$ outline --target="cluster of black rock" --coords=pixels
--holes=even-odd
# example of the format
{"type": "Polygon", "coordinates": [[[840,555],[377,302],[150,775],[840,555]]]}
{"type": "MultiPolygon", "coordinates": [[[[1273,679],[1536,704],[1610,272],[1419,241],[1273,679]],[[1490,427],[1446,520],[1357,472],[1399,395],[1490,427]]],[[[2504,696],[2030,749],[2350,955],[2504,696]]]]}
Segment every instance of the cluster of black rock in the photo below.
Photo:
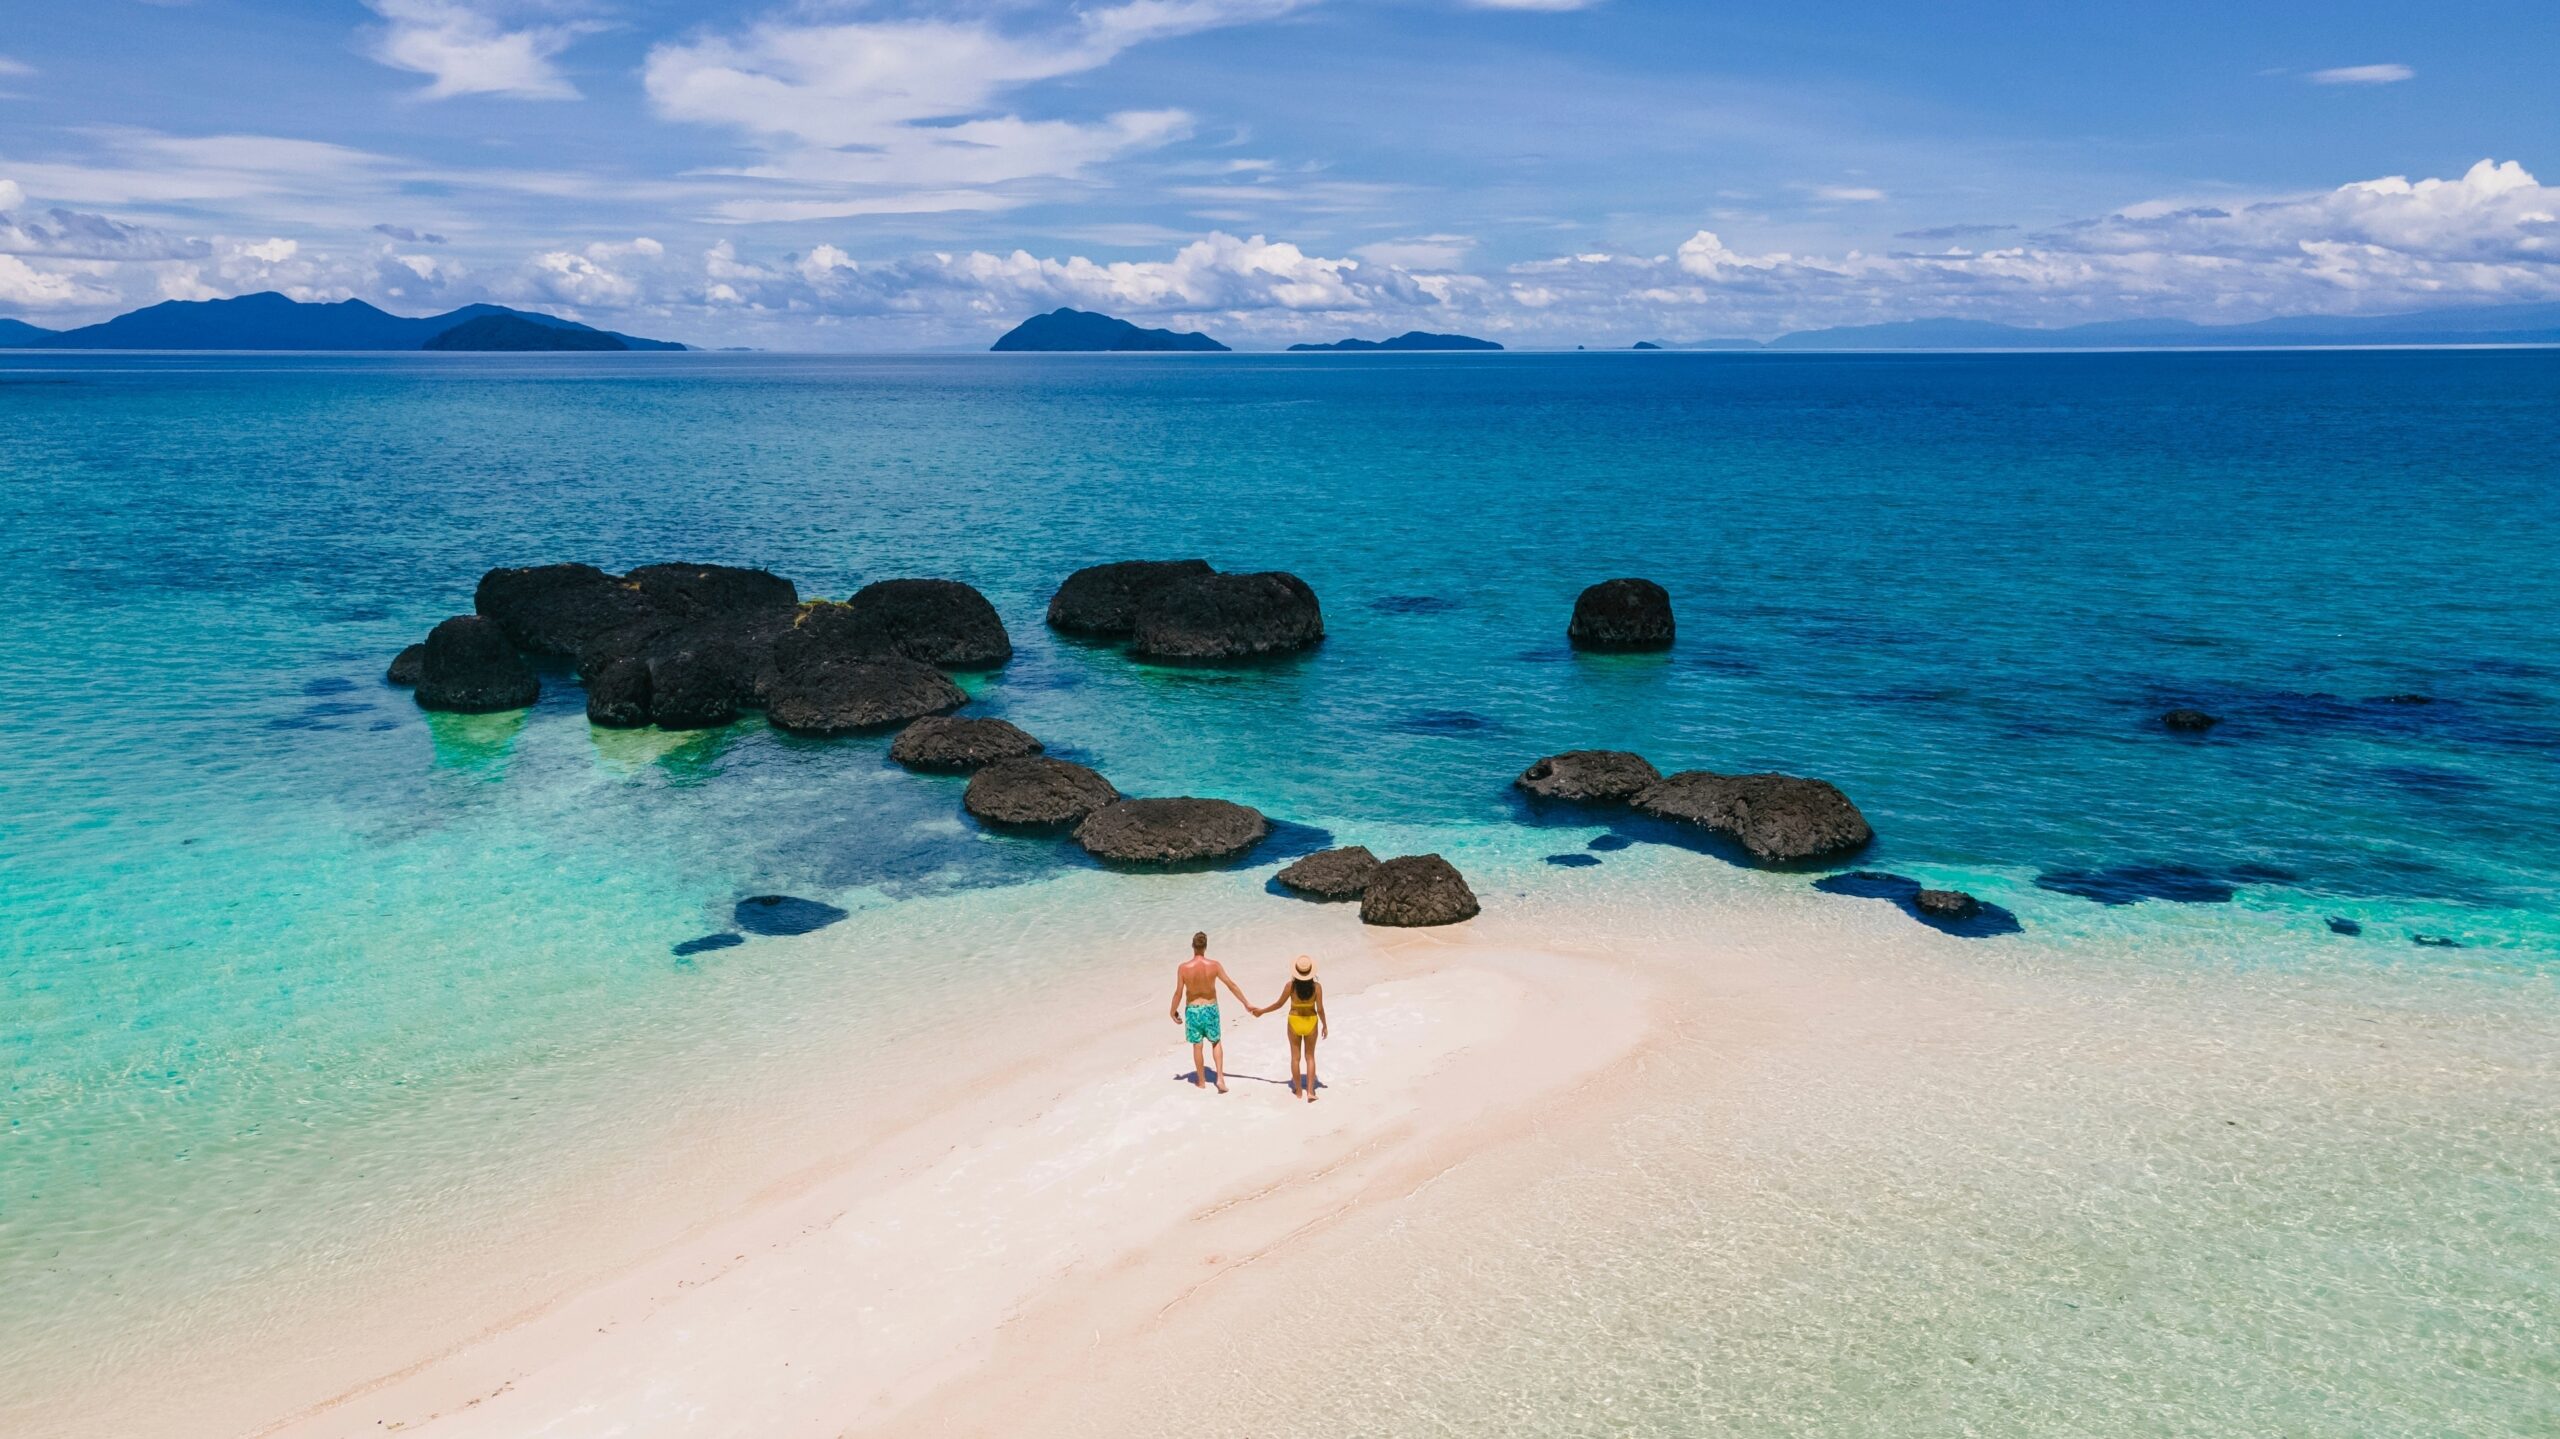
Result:
{"type": "Polygon", "coordinates": [[[763,708],[776,729],[830,736],[883,728],[960,707],[968,698],[941,668],[992,668],[1011,658],[1011,642],[994,608],[972,587],[944,579],[892,579],[867,586],[845,602],[802,601],[793,582],[764,570],[712,565],[650,564],[618,576],[584,563],[490,570],[475,590],[475,614],[447,620],[392,663],[392,682],[415,684],[418,704],[432,710],[479,712],[521,708],[538,698],[539,682],[526,656],[571,660],[586,688],[590,721],[608,727],[710,728],[732,722],[743,708],[763,708]]]}
{"type": "Polygon", "coordinates": [[[1359,901],[1362,922],[1384,927],[1428,927],[1460,923],[1480,913],[1478,900],[1459,871],[1438,853],[1400,857],[1380,861],[1364,846],[1348,846],[1311,853],[1279,871],[1274,880],[1279,886],[1318,901],[1359,901]]]}
{"type": "Polygon", "coordinates": [[[1582,749],[1537,760],[1514,783],[1534,801],[1596,806],[1625,806],[1654,819],[1696,828],[1736,843],[1757,863],[1789,865],[1837,859],[1864,849],[1875,836],[1859,809],[1835,786],[1822,780],[1779,774],[1730,775],[1697,769],[1665,776],[1641,756],[1621,751],[1582,749]]]}

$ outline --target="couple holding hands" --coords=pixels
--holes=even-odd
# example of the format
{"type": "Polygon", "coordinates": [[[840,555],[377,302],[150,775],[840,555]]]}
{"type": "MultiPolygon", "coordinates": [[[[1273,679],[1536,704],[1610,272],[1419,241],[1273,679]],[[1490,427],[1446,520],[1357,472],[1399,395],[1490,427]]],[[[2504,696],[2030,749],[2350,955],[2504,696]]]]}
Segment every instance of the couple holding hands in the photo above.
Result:
{"type": "Polygon", "coordinates": [[[1193,935],[1191,957],[1177,967],[1177,983],[1170,1010],[1171,1017],[1184,1024],[1193,1059],[1192,1084],[1203,1085],[1204,1045],[1209,1049],[1207,1079],[1214,1080],[1219,1093],[1226,1092],[1222,1028],[1216,986],[1222,982],[1255,1018],[1287,1005],[1292,1089],[1311,1103],[1318,1099],[1315,1054],[1318,1039],[1329,1034],[1321,983],[1315,979],[1315,961],[1304,954],[1295,959],[1293,976],[1272,1004],[1255,1007],[1220,964],[1206,955],[1208,936],[1203,932],[1193,935]]]}

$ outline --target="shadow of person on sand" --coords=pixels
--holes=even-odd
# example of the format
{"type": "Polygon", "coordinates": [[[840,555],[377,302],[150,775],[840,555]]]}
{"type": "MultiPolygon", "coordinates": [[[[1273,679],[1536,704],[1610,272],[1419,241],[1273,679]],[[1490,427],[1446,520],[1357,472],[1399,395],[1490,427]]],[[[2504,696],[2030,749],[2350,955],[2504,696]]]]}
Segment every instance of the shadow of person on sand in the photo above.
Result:
{"type": "MultiPolygon", "coordinates": [[[[1257,1082],[1295,1089],[1291,1080],[1252,1075],[1230,1070],[1222,1077],[1233,1080],[1257,1082]]],[[[1176,1072],[1173,1078],[1188,1085],[1193,1077],[1193,1071],[1187,1067],[1176,1072]]],[[[1203,1068],[1204,1083],[1215,1083],[1220,1076],[1214,1068],[1203,1068]]],[[[1317,1086],[1319,1090],[1332,1087],[1329,1083],[1319,1080],[1317,1086]]]]}

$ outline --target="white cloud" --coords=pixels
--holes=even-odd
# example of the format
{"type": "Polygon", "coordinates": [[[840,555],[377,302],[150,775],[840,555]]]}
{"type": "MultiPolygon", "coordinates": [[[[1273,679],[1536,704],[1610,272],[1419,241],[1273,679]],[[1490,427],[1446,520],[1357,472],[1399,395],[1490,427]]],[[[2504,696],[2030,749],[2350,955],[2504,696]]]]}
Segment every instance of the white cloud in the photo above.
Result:
{"type": "Polygon", "coordinates": [[[365,296],[415,313],[483,297],[570,311],[616,328],[700,342],[855,348],[982,343],[1025,315],[1065,304],[1213,334],[1243,346],[1424,328],[1531,342],[1746,334],[1943,314],[2042,325],[2128,316],[2240,322],[2284,313],[2367,313],[2560,298],[2560,193],[2514,162],[2483,161],[2455,178],[2391,177],[2243,203],[2162,199],[2034,233],[1989,224],[1913,233],[1914,251],[1807,253],[1752,243],[1731,225],[1699,230],[1665,253],[1594,247],[1472,274],[1470,236],[1400,235],[1333,254],[1269,235],[1215,231],[1124,261],[1014,249],[871,255],[844,238],[786,253],[739,240],[673,245],[646,238],[434,257],[359,225],[357,248],[263,234],[193,240],[98,215],[16,214],[0,234],[0,302],[51,314],[121,310],[150,300],[276,289],[307,299],[365,296]]]}
{"type": "Polygon", "coordinates": [[[381,64],[431,77],[421,96],[430,100],[482,94],[534,99],[575,99],[579,93],[552,62],[554,57],[593,25],[570,23],[539,24],[510,29],[486,9],[456,0],[366,0],[366,4],[387,22],[372,34],[369,55],[381,64]]]}
{"type": "Polygon", "coordinates": [[[1094,121],[1038,120],[1004,112],[1009,94],[1025,86],[1094,70],[1143,42],[1281,16],[1312,0],[1123,0],[1046,29],[1010,30],[993,19],[887,19],[812,24],[799,10],[759,22],[740,33],[658,45],[648,54],[643,77],[653,106],[668,118],[743,130],[764,155],[741,176],[770,183],[771,195],[733,200],[719,208],[720,218],[739,221],[802,220],[864,214],[998,208],[1021,201],[1005,191],[1024,182],[1073,179],[1097,164],[1187,137],[1192,119],[1176,109],[1128,110],[1094,121]]]}
{"type": "Polygon", "coordinates": [[[2324,69],[2310,73],[2307,78],[2313,83],[2324,85],[2366,85],[2396,83],[2413,79],[2416,71],[2408,65],[2396,63],[2384,63],[2324,69]]]}
{"type": "Polygon", "coordinates": [[[34,67],[6,55],[0,55],[0,77],[22,77],[31,76],[37,73],[34,67]]]}
{"type": "Polygon", "coordinates": [[[0,214],[5,214],[16,209],[24,203],[25,197],[23,190],[15,181],[0,177],[0,214]]]}
{"type": "Polygon", "coordinates": [[[1839,185],[1816,186],[1813,193],[1820,199],[1837,202],[1861,203],[1882,202],[1888,198],[1884,190],[1872,187],[1839,185]]]}

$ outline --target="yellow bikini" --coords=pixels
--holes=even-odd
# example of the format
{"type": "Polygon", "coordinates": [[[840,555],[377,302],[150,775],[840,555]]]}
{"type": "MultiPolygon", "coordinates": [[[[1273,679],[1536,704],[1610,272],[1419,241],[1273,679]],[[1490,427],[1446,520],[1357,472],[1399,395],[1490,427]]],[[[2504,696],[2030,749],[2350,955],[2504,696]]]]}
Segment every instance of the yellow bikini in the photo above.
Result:
{"type": "Polygon", "coordinates": [[[1318,1028],[1317,1005],[1314,996],[1314,981],[1296,981],[1293,986],[1295,995],[1292,1000],[1288,1020],[1290,1034],[1302,1038],[1313,1036],[1318,1028]]]}

